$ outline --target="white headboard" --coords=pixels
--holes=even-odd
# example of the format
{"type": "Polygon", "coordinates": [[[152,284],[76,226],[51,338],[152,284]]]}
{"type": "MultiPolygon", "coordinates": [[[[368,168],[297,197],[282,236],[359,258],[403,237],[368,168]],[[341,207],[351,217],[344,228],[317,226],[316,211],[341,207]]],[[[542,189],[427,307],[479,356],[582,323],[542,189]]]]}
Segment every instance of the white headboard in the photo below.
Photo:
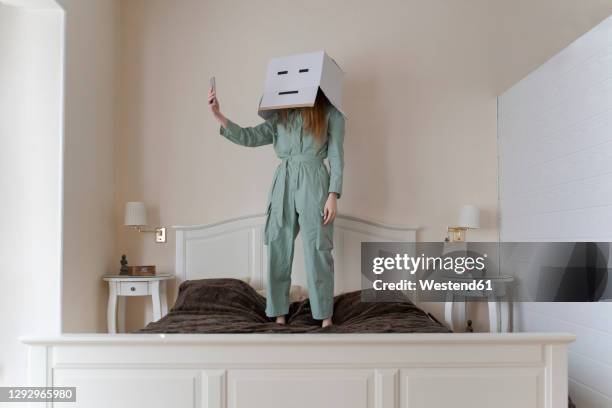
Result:
{"type": "MultiPolygon", "coordinates": [[[[209,225],[185,226],[176,226],[176,262],[176,274],[180,280],[187,280],[207,278],[239,278],[250,277],[254,287],[265,287],[267,251],[263,241],[263,231],[265,220],[265,214],[237,218],[209,225]]],[[[361,289],[361,273],[360,269],[361,251],[361,242],[416,242],[416,227],[390,226],[349,216],[338,216],[334,224],[334,241],[335,289],[336,293],[361,289]]],[[[292,276],[292,284],[307,286],[301,240],[299,236],[296,242],[292,276]]]]}

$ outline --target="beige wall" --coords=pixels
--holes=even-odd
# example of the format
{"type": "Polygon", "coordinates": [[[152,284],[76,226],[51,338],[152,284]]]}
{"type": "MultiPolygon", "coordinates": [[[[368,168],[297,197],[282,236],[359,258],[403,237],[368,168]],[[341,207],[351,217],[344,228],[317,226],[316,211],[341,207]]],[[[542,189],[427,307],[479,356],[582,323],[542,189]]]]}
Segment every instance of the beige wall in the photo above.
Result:
{"type": "Polygon", "coordinates": [[[64,235],[62,323],[63,332],[87,332],[106,331],[106,307],[107,291],[100,278],[116,264],[114,239],[116,228],[114,205],[115,184],[114,179],[115,166],[114,147],[116,136],[116,96],[118,80],[117,60],[119,47],[119,3],[115,0],[57,0],[66,9],[66,62],[64,176],[64,235]]]}
{"type": "MultiPolygon", "coordinates": [[[[418,238],[423,241],[442,240],[446,226],[455,221],[458,208],[464,203],[473,202],[482,208],[482,228],[470,234],[472,241],[497,239],[496,95],[612,12],[609,1],[531,0],[509,1],[323,1],[294,2],[133,0],[121,3],[120,134],[116,144],[117,182],[115,209],[119,215],[126,200],[143,200],[151,206],[151,222],[167,225],[207,223],[262,211],[276,161],[271,148],[248,149],[235,146],[218,136],[218,127],[207,111],[205,96],[209,76],[215,75],[223,112],[243,126],[259,123],[256,109],[262,88],[266,63],[271,56],[325,49],[346,70],[345,107],[349,116],[345,146],[346,166],[344,194],[339,204],[341,212],[393,224],[420,226],[418,238]]],[[[166,245],[155,244],[152,237],[126,230],[117,217],[115,258],[126,252],[131,263],[156,264],[160,270],[172,270],[174,261],[173,233],[166,245]]],[[[143,317],[143,307],[130,299],[131,316],[128,327],[140,327],[143,317]]]]}

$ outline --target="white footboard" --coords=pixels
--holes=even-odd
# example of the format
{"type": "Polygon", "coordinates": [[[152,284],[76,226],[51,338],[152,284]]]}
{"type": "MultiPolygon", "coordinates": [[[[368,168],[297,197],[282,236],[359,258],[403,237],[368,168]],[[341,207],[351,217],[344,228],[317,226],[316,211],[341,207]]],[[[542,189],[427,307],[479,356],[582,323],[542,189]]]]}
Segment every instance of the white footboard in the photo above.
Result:
{"type": "Polygon", "coordinates": [[[275,407],[426,408],[488,408],[567,407],[567,364],[566,347],[575,337],[567,334],[391,334],[315,335],[245,334],[221,335],[73,335],[56,338],[23,340],[30,346],[30,383],[37,386],[77,386],[77,401],[75,407],[152,408],[275,407]]]}

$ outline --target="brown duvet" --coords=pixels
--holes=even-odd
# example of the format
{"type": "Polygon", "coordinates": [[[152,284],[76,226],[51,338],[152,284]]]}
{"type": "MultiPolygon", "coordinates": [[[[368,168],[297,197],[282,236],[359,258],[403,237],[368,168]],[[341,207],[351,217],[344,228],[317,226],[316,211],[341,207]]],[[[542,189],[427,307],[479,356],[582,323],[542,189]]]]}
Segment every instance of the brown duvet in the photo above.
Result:
{"type": "Polygon", "coordinates": [[[321,322],[312,319],[309,301],[294,302],[290,306],[286,325],[279,325],[269,319],[265,314],[266,300],[247,283],[234,279],[204,279],[185,282],[181,284],[176,304],[165,317],[146,326],[140,333],[323,333],[384,333],[388,332],[417,333],[443,333],[450,332],[446,327],[432,320],[420,309],[408,301],[373,303],[361,302],[361,291],[350,292],[334,297],[334,325],[323,330],[320,326],[321,322]]]}

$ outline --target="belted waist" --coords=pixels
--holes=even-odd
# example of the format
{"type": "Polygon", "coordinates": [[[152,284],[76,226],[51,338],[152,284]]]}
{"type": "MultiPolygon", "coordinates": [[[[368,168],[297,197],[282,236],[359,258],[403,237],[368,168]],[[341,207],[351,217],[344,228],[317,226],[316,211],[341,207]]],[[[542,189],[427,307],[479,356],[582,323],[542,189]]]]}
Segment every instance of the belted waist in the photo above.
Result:
{"type": "Polygon", "coordinates": [[[283,225],[283,219],[284,203],[287,192],[288,166],[289,163],[302,163],[312,165],[318,165],[323,164],[324,160],[322,157],[317,156],[300,154],[298,155],[278,156],[282,161],[278,167],[274,182],[271,200],[275,201],[270,204],[275,208],[274,214],[275,218],[274,220],[279,228],[283,225]],[[277,207],[274,207],[275,203],[277,207]]]}
{"type": "Polygon", "coordinates": [[[282,164],[286,164],[292,162],[301,163],[318,164],[323,163],[323,158],[318,156],[306,155],[301,155],[292,155],[281,157],[282,164]]]}

